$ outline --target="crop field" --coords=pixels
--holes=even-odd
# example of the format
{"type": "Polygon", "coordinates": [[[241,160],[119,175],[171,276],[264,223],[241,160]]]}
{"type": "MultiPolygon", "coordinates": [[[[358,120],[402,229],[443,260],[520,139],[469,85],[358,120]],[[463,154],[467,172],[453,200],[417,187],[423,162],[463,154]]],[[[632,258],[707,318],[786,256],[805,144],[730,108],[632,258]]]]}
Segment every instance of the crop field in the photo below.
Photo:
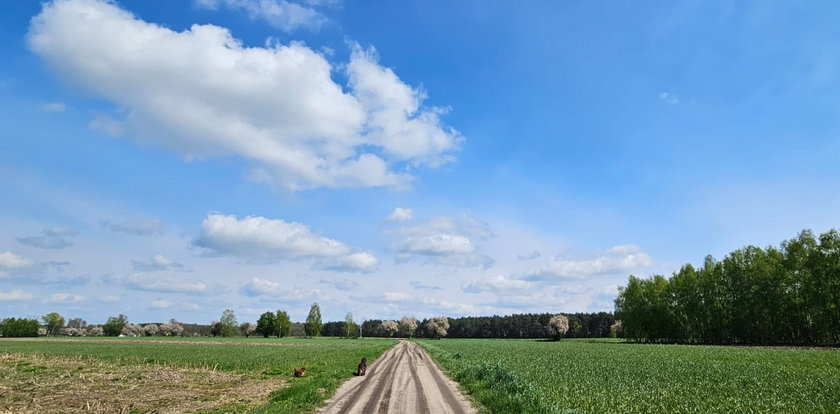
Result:
{"type": "Polygon", "coordinates": [[[517,340],[447,339],[418,341],[465,390],[492,412],[569,413],[815,413],[840,414],[840,349],[799,349],[627,344],[623,343],[596,343],[566,340],[559,342],[517,340]]]}
{"type": "Polygon", "coordinates": [[[65,339],[33,339],[0,339],[0,411],[25,412],[229,412],[283,413],[311,411],[333,392],[343,380],[351,376],[360,358],[374,359],[394,344],[394,340],[376,339],[353,340],[337,339],[277,339],[187,340],[180,338],[171,340],[69,338],[65,339]],[[307,369],[304,378],[293,378],[293,368],[302,366],[307,369]]]}

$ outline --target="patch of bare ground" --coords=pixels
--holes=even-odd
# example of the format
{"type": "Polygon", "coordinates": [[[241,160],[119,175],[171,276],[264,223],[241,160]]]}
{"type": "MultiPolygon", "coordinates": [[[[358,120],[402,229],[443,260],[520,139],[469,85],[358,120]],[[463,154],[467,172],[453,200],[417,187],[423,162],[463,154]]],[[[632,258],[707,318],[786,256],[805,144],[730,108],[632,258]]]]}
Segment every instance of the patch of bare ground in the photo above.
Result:
{"type": "Polygon", "coordinates": [[[285,386],[285,381],[280,378],[256,379],[243,375],[205,369],[187,368],[162,365],[121,365],[117,363],[80,358],[60,357],[47,357],[40,355],[0,353],[0,413],[174,413],[197,412],[240,412],[267,403],[270,392],[285,386]]]}
{"type": "Polygon", "coordinates": [[[117,339],[115,338],[70,338],[52,337],[48,338],[42,337],[33,337],[31,338],[0,338],[0,341],[15,342],[13,341],[28,342],[36,341],[53,342],[92,343],[142,343],[172,345],[226,345],[237,346],[241,345],[256,346],[292,346],[296,347],[305,346],[323,346],[317,342],[311,343],[295,342],[297,343],[274,342],[260,342],[197,340],[182,340],[174,339],[170,340],[156,339],[124,338],[117,339]]]}

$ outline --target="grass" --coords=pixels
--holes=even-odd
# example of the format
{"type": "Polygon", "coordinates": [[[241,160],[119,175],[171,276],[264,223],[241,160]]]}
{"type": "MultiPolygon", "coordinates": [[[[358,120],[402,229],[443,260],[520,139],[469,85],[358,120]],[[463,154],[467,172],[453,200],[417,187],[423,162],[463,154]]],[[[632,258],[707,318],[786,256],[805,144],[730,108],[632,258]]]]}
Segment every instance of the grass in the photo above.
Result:
{"type": "Polygon", "coordinates": [[[489,412],[506,413],[762,413],[840,413],[840,349],[789,349],[664,345],[645,345],[603,342],[566,341],[556,342],[509,340],[418,340],[465,390],[489,412]]]}
{"type": "Polygon", "coordinates": [[[170,340],[151,342],[132,338],[96,341],[43,339],[19,340],[0,340],[0,353],[18,353],[83,358],[106,361],[125,366],[150,365],[200,368],[248,375],[256,379],[279,377],[286,380],[288,386],[273,391],[267,404],[255,411],[261,413],[288,413],[312,410],[336,390],[341,382],[352,375],[358,361],[363,357],[373,360],[394,344],[395,340],[379,339],[349,340],[326,338],[241,339],[176,341],[170,340]],[[306,367],[306,375],[302,378],[294,378],[292,374],[294,367],[306,367]]]}

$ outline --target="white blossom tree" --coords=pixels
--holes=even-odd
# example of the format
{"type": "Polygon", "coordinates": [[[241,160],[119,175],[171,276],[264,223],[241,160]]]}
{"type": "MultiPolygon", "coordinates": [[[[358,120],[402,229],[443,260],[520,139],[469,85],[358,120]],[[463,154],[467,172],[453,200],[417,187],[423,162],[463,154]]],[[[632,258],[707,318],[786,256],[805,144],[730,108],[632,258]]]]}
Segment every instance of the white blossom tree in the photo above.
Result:
{"type": "Polygon", "coordinates": [[[448,318],[443,316],[430,318],[427,322],[425,327],[427,335],[432,338],[439,339],[447,335],[447,332],[450,326],[449,323],[448,318]]]}
{"type": "Polygon", "coordinates": [[[399,331],[399,326],[397,322],[392,320],[388,320],[383,322],[382,322],[381,326],[380,324],[382,330],[390,337],[391,337],[399,331]]]}
{"type": "Polygon", "coordinates": [[[561,314],[558,314],[551,317],[548,326],[550,330],[554,336],[555,340],[560,340],[564,334],[568,331],[569,327],[569,322],[567,317],[561,314]]]}
{"type": "Polygon", "coordinates": [[[129,336],[134,337],[139,336],[143,333],[143,328],[138,325],[134,324],[128,323],[123,328],[120,333],[125,336],[129,336]]]}
{"type": "Polygon", "coordinates": [[[153,323],[154,324],[151,324],[145,325],[143,329],[146,336],[154,336],[158,334],[160,329],[158,325],[153,323]]]}
{"type": "Polygon", "coordinates": [[[166,336],[181,336],[184,331],[183,327],[177,322],[171,322],[167,323],[164,323],[159,326],[159,330],[161,335],[166,336]]]}
{"type": "Polygon", "coordinates": [[[399,325],[399,330],[402,335],[406,337],[412,337],[417,327],[417,322],[416,318],[408,316],[404,316],[406,317],[401,318],[399,325]]]}

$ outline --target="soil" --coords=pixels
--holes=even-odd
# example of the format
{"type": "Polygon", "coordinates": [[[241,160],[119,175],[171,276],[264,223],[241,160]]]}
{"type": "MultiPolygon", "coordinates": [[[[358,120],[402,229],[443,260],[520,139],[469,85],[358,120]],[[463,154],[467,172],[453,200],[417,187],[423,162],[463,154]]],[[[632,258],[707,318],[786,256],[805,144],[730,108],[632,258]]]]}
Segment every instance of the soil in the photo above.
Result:
{"type": "Polygon", "coordinates": [[[187,368],[162,365],[122,365],[118,363],[71,357],[52,357],[28,354],[0,354],[0,413],[181,413],[201,411],[240,412],[266,403],[270,392],[286,385],[281,378],[256,379],[243,375],[205,369],[187,368]]]}
{"type": "Polygon", "coordinates": [[[353,378],[344,383],[332,398],[326,402],[326,406],[317,412],[326,414],[363,413],[387,413],[391,414],[416,413],[441,413],[471,414],[477,412],[459,390],[456,383],[447,378],[425,351],[413,342],[401,341],[369,366],[366,375],[353,378]]]}

